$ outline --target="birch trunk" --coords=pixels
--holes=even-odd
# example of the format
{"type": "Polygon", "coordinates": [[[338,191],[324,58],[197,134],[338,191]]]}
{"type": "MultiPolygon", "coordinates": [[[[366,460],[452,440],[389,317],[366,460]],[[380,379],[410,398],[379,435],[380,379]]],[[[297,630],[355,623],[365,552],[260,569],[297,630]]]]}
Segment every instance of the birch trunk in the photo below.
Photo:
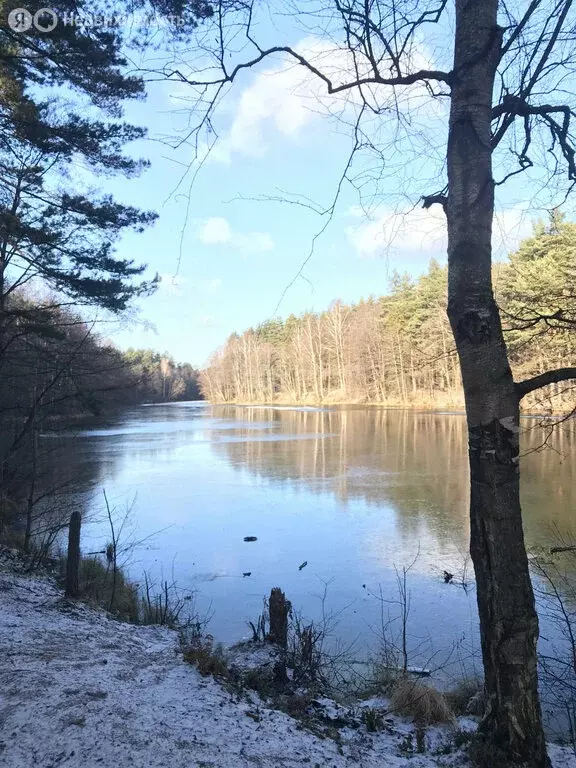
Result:
{"type": "Polygon", "coordinates": [[[537,654],[538,623],[524,542],[519,492],[519,402],[511,372],[491,280],[491,234],[494,209],[494,188],[491,163],[491,115],[494,80],[500,52],[502,32],[497,26],[498,0],[456,0],[456,33],[448,150],[449,194],[447,204],[449,273],[448,313],[460,360],[469,431],[471,550],[476,576],[482,650],[489,707],[479,730],[490,749],[490,765],[520,764],[532,768],[548,768],[537,683],[537,654]]]}

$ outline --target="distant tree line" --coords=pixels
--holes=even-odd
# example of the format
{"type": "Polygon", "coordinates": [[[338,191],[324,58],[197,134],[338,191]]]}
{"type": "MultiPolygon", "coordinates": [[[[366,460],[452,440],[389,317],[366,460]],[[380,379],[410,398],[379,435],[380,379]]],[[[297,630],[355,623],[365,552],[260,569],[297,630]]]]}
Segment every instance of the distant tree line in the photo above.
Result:
{"type": "Polygon", "coordinates": [[[176,363],[170,355],[157,353],[151,350],[130,348],[122,354],[123,361],[128,367],[131,376],[137,377],[133,391],[137,402],[162,402],[196,400],[202,398],[199,383],[199,371],[188,363],[176,363]]]}
{"type": "MultiPolygon", "coordinates": [[[[416,279],[395,273],[388,294],[348,305],[336,300],[327,311],[270,320],[241,334],[233,333],[222,348],[214,354],[200,376],[204,397],[215,402],[280,402],[299,403],[370,402],[398,406],[462,406],[464,401],[458,361],[445,309],[447,302],[447,268],[431,260],[427,273],[416,279]]],[[[497,299],[502,311],[509,354],[516,378],[523,379],[551,368],[574,364],[576,349],[576,227],[555,210],[546,224],[536,224],[533,233],[506,261],[494,264],[494,280],[497,299]]],[[[567,382],[550,386],[524,403],[541,408],[564,408],[574,406],[572,386],[567,382]]]]}
{"type": "Polygon", "coordinates": [[[28,296],[22,290],[13,292],[6,301],[0,358],[0,533],[16,519],[21,519],[25,510],[32,521],[32,509],[44,508],[48,495],[61,510],[63,501],[57,490],[72,483],[74,479],[66,476],[66,466],[58,468],[52,444],[42,438],[51,428],[74,425],[80,420],[105,418],[121,407],[146,402],[163,402],[199,398],[198,373],[190,364],[178,364],[167,354],[162,355],[148,350],[121,351],[99,336],[93,324],[86,322],[76,311],[61,304],[28,296]]]}

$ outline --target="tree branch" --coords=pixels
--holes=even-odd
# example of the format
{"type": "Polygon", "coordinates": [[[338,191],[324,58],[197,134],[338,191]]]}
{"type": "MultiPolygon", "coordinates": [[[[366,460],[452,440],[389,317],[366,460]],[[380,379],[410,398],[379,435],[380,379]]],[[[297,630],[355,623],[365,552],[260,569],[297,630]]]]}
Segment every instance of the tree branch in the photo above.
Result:
{"type": "Polygon", "coordinates": [[[444,192],[448,190],[444,190],[443,192],[435,194],[428,195],[421,198],[422,202],[422,207],[425,209],[429,209],[432,205],[437,204],[441,205],[445,212],[448,201],[448,197],[444,192]]]}
{"type": "Polygon", "coordinates": [[[530,105],[520,97],[508,96],[503,99],[502,103],[494,107],[492,111],[492,119],[496,119],[504,114],[519,115],[519,116],[530,115],[538,115],[542,116],[554,113],[562,113],[564,116],[564,125],[568,122],[572,113],[569,107],[565,105],[550,105],[546,104],[540,105],[530,105]]]}
{"type": "Polygon", "coordinates": [[[451,84],[453,73],[433,70],[422,70],[408,74],[390,77],[383,77],[375,73],[371,76],[355,78],[351,82],[334,85],[331,79],[304,57],[288,46],[275,46],[266,50],[262,50],[259,55],[248,61],[240,63],[229,73],[225,73],[222,77],[208,81],[199,81],[190,79],[177,69],[165,73],[169,80],[174,77],[193,86],[220,86],[226,83],[232,83],[243,69],[250,69],[273,54],[286,53],[301,65],[319,78],[325,83],[329,94],[336,94],[360,86],[370,84],[390,85],[394,86],[405,85],[410,85],[418,82],[431,80],[451,84]]]}
{"type": "Polygon", "coordinates": [[[563,368],[551,370],[529,379],[516,383],[516,389],[519,399],[522,399],[526,394],[551,384],[572,379],[576,380],[576,367],[563,368]]]}

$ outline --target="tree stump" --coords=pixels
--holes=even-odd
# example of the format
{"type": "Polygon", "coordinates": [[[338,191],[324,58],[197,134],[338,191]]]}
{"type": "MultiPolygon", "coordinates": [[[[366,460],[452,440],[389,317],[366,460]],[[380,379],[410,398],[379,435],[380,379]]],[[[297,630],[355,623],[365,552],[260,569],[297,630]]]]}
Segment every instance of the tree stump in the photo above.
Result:
{"type": "Polygon", "coordinates": [[[287,648],[288,632],[288,616],[291,609],[291,603],[286,599],[285,595],[280,588],[273,588],[270,593],[269,606],[269,617],[270,629],[268,637],[269,642],[276,644],[283,648],[287,648]]]}
{"type": "Polygon", "coordinates": [[[65,593],[67,597],[77,598],[79,595],[79,582],[80,548],[81,516],[79,511],[74,511],[70,517],[68,543],[66,577],[66,588],[65,593]]]}

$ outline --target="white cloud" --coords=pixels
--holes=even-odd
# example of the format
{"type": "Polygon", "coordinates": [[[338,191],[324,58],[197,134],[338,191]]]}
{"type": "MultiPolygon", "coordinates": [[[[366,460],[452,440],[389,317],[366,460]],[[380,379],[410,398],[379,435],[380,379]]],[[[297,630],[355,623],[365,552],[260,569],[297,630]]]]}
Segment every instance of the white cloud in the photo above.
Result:
{"type": "MultiPolygon", "coordinates": [[[[436,206],[430,209],[417,208],[405,213],[382,208],[360,224],[347,227],[346,232],[348,239],[360,257],[371,258],[384,254],[395,255],[422,253],[423,254],[445,254],[447,245],[446,219],[441,209],[436,206]]],[[[494,219],[493,230],[493,248],[495,256],[501,256],[515,249],[521,240],[529,235],[532,231],[530,219],[525,209],[518,207],[497,212],[494,219]]],[[[360,218],[363,214],[360,208],[351,208],[348,215],[360,218]]]]}
{"type": "MultiPolygon", "coordinates": [[[[363,102],[356,88],[333,95],[327,95],[326,83],[297,62],[289,55],[284,55],[280,63],[259,73],[241,95],[236,103],[232,122],[210,151],[210,159],[229,163],[236,152],[257,158],[265,153],[270,134],[274,132],[295,141],[318,117],[339,116],[352,120],[363,102]]],[[[332,45],[327,41],[311,36],[300,41],[293,48],[337,85],[368,75],[372,71],[369,62],[356,51],[356,59],[348,49],[332,45]]],[[[409,109],[412,115],[425,104],[436,114],[440,106],[432,100],[423,84],[416,84],[409,87],[367,87],[362,96],[380,109],[409,109]]],[[[406,72],[434,68],[425,46],[421,43],[406,56],[406,72]]],[[[382,72],[387,68],[383,63],[382,72]]]]}
{"type": "Polygon", "coordinates": [[[219,217],[214,217],[205,221],[198,232],[197,238],[206,245],[226,245],[243,253],[252,253],[267,252],[273,250],[275,245],[270,233],[256,231],[245,233],[233,231],[226,219],[219,217]]]}
{"type": "Polygon", "coordinates": [[[360,257],[370,258],[385,252],[394,251],[398,253],[420,251],[434,252],[445,250],[445,215],[440,211],[417,209],[405,214],[385,209],[380,211],[370,219],[356,226],[348,227],[346,231],[349,240],[360,257]]]}
{"type": "Polygon", "coordinates": [[[231,236],[231,229],[226,219],[219,217],[214,217],[207,220],[202,227],[197,237],[206,245],[220,244],[230,242],[231,236]]]}
{"type": "Polygon", "coordinates": [[[225,162],[229,162],[233,153],[237,152],[256,157],[264,154],[266,147],[264,133],[266,128],[271,128],[284,136],[296,138],[304,126],[312,120],[314,115],[308,102],[316,85],[307,75],[304,69],[287,61],[283,65],[259,73],[251,85],[243,91],[238,101],[235,114],[229,129],[212,151],[213,158],[225,162]]]}

